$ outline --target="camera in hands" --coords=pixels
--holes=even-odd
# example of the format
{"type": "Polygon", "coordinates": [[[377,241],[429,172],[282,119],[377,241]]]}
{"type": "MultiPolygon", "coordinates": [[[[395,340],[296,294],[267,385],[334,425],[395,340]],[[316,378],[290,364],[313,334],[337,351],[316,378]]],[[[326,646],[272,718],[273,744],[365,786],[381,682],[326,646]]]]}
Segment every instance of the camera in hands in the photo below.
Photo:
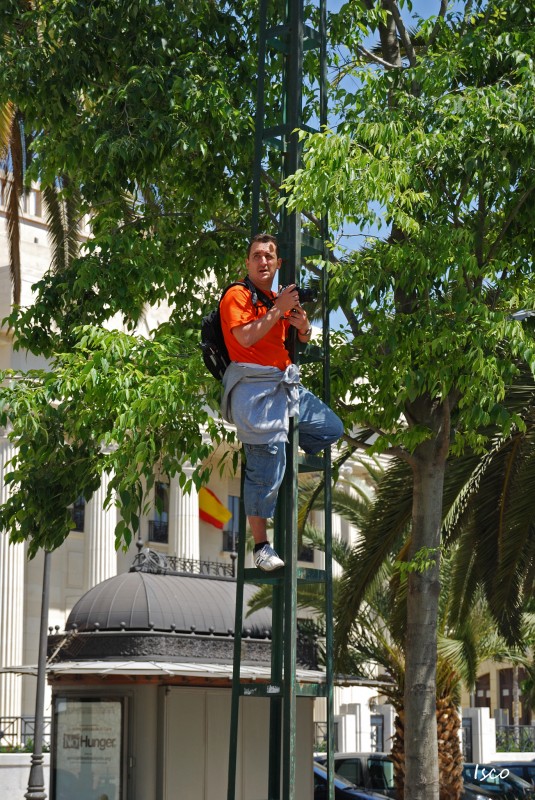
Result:
{"type": "MultiPolygon", "coordinates": [[[[295,286],[295,289],[298,293],[299,304],[302,305],[302,304],[316,301],[318,297],[318,293],[315,289],[308,287],[301,287],[295,286]]],[[[281,292],[288,287],[282,286],[278,291],[281,292]]]]}

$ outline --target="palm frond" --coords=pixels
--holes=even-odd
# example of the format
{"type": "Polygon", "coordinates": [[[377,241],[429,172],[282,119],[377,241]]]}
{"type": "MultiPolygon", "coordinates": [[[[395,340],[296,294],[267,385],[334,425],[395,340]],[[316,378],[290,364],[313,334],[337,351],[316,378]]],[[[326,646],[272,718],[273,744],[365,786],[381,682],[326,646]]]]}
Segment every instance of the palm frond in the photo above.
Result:
{"type": "Polygon", "coordinates": [[[342,582],[340,594],[340,605],[336,610],[337,621],[336,642],[336,649],[339,653],[367,591],[382,573],[383,566],[390,557],[397,555],[410,526],[412,507],[412,486],[410,470],[405,462],[397,461],[390,466],[379,483],[375,499],[361,530],[359,541],[352,550],[342,582]]]}
{"type": "MultiPolygon", "coordinates": [[[[325,536],[324,532],[307,523],[303,537],[303,541],[317,550],[325,552],[325,536]]],[[[333,536],[332,543],[332,558],[344,569],[350,553],[350,548],[345,542],[333,536]]]]}
{"type": "MultiPolygon", "coordinates": [[[[298,535],[302,536],[304,527],[313,508],[323,507],[324,474],[316,481],[303,482],[300,492],[300,499],[298,515],[298,535]]],[[[353,454],[353,449],[348,447],[333,463],[333,475],[337,475],[340,468],[353,454]]]]}
{"type": "MultiPolygon", "coordinates": [[[[53,185],[43,186],[42,191],[46,210],[45,215],[52,254],[52,268],[54,272],[61,273],[68,269],[78,254],[79,246],[79,230],[78,221],[80,213],[80,195],[77,190],[69,187],[69,191],[65,192],[58,182],[53,185]]],[[[63,184],[67,185],[65,179],[63,184]]]]}
{"type": "Polygon", "coordinates": [[[0,105],[0,161],[6,160],[9,152],[12,128],[12,123],[15,113],[15,109],[14,105],[10,100],[5,103],[0,105]]]}
{"type": "MultiPolygon", "coordinates": [[[[509,438],[495,437],[486,455],[479,461],[464,485],[444,524],[446,542],[451,546],[456,541],[458,545],[457,563],[453,573],[453,580],[459,594],[460,605],[466,611],[477,585],[483,586],[491,609],[503,635],[511,642],[520,637],[520,623],[524,600],[530,595],[535,567],[535,531],[530,486],[535,485],[535,426],[529,425],[525,431],[515,431],[509,438]]],[[[451,471],[460,472],[454,464],[451,471]]]]}
{"type": "Polygon", "coordinates": [[[5,198],[6,218],[10,258],[10,271],[13,295],[13,301],[15,305],[20,304],[21,292],[20,229],[19,225],[20,213],[20,203],[24,190],[24,171],[23,138],[21,134],[19,117],[15,109],[11,116],[8,137],[8,159],[10,165],[5,186],[5,198]]]}

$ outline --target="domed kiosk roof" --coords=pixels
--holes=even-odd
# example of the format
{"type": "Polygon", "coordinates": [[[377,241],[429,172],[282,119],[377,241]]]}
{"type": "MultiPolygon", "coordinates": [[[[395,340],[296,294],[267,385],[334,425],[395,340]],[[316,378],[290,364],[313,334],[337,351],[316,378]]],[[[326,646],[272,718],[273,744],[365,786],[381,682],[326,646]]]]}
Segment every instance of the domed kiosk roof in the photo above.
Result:
{"type": "MultiPolygon", "coordinates": [[[[234,629],[236,584],[234,580],[187,574],[156,574],[140,571],[133,571],[110,578],[91,589],[73,606],[66,625],[67,630],[75,628],[79,631],[153,631],[223,635],[228,636],[234,629]]],[[[244,618],[244,628],[251,637],[264,638],[271,632],[271,609],[262,609],[244,618]]],[[[257,589],[249,585],[244,587],[245,612],[250,599],[257,589]]]]}
{"type": "MultiPolygon", "coordinates": [[[[138,553],[130,571],[105,580],[85,593],[72,609],[66,624],[66,633],[50,633],[48,640],[49,672],[56,674],[144,674],[179,675],[191,678],[202,675],[209,681],[229,678],[233,671],[236,582],[233,578],[172,571],[166,558],[147,548],[138,553]]],[[[245,583],[241,643],[241,672],[269,678],[271,658],[271,608],[261,609],[246,617],[249,601],[258,588],[245,583]]],[[[308,675],[309,669],[317,669],[316,644],[307,633],[302,640],[298,630],[298,663],[308,675]]]]}
{"type": "MultiPolygon", "coordinates": [[[[166,559],[154,551],[146,549],[139,552],[130,571],[104,581],[91,589],[74,605],[66,624],[67,635],[48,636],[48,652],[58,662],[72,660],[127,659],[131,660],[164,659],[169,661],[222,663],[232,661],[235,617],[236,582],[233,578],[171,571],[166,559]]],[[[244,588],[244,612],[242,630],[242,649],[249,663],[266,663],[270,660],[271,608],[262,609],[246,616],[248,603],[257,588],[247,584],[244,588]]]]}

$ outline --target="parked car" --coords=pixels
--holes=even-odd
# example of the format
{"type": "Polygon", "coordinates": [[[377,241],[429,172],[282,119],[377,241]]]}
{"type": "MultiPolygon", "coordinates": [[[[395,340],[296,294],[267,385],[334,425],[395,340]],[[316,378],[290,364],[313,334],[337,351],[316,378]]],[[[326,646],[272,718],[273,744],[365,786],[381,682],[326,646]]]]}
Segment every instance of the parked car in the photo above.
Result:
{"type": "MultiPolygon", "coordinates": [[[[372,753],[335,753],[334,760],[336,773],[361,789],[379,792],[388,798],[397,798],[394,782],[394,766],[390,756],[386,753],[372,753]]],[[[326,763],[326,754],[315,758],[321,763],[326,763]]]]}
{"type": "Polygon", "coordinates": [[[464,763],[463,768],[463,777],[464,781],[493,793],[495,797],[500,796],[513,800],[535,800],[535,789],[531,784],[519,777],[508,769],[497,764],[486,764],[464,763]]]}
{"type": "MultiPolygon", "coordinates": [[[[334,776],[334,792],[335,800],[389,800],[385,796],[376,792],[359,789],[350,782],[340,776],[334,776]]],[[[315,762],[313,767],[314,771],[314,800],[327,800],[328,796],[328,788],[327,771],[324,765],[315,762]]]]}
{"type": "Polygon", "coordinates": [[[461,796],[461,800],[489,800],[489,798],[493,800],[508,800],[508,795],[502,792],[493,792],[471,783],[464,781],[463,784],[463,792],[461,796]]]}
{"type": "MultiPolygon", "coordinates": [[[[335,771],[337,775],[346,779],[362,790],[378,792],[389,798],[397,798],[396,790],[394,782],[394,767],[390,754],[375,752],[373,753],[338,753],[334,754],[335,771]]],[[[505,800],[505,796],[487,790],[465,780],[463,792],[460,800],[501,800],[505,800]]],[[[315,758],[319,763],[326,764],[326,754],[316,754],[315,758]]]]}
{"type": "Polygon", "coordinates": [[[531,761],[500,761],[496,760],[491,763],[501,769],[507,768],[512,773],[516,775],[529,783],[533,786],[535,786],[535,760],[531,761]]]}

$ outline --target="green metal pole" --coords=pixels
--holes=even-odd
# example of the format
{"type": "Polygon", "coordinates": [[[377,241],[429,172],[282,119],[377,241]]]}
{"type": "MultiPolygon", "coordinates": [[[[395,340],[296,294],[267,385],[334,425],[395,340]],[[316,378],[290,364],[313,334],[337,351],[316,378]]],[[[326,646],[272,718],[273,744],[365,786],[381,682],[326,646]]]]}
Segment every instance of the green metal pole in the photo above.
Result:
{"type": "Polygon", "coordinates": [[[265,120],[265,90],[266,68],[266,44],[267,10],[268,0],[261,0],[259,10],[259,24],[257,94],[255,120],[255,139],[252,188],[252,213],[251,232],[253,236],[258,232],[260,209],[262,159],[263,145],[263,132],[265,120]]]}
{"type": "Polygon", "coordinates": [[[241,667],[241,654],[243,619],[244,580],[246,532],[246,519],[243,501],[244,491],[245,465],[242,451],[241,476],[240,507],[238,554],[236,581],[236,597],[232,688],[228,771],[227,786],[227,800],[235,800],[236,794],[236,773],[238,746],[241,667]]]}
{"type": "MultiPolygon", "coordinates": [[[[334,800],[334,716],[333,619],[334,612],[333,603],[332,558],[332,486],[331,447],[325,449],[324,458],[325,540],[325,604],[326,626],[326,690],[327,724],[327,758],[328,800],[334,800]]],[[[324,243],[323,259],[324,263],[322,275],[323,348],[324,354],[323,385],[324,400],[329,405],[331,400],[330,383],[330,306],[328,273],[329,253],[325,244],[328,238],[328,214],[322,217],[321,235],[324,243]]],[[[326,0],[320,0],[320,128],[325,129],[328,119],[327,86],[327,23],[326,0]]]]}
{"type": "MultiPolygon", "coordinates": [[[[293,800],[295,784],[296,694],[297,586],[297,489],[298,419],[293,419],[290,424],[289,439],[290,444],[287,463],[285,483],[286,517],[286,538],[285,559],[286,563],[285,590],[284,707],[283,712],[283,796],[285,800],[293,800]]],[[[304,19],[303,0],[287,0],[287,22],[289,30],[286,75],[285,121],[287,128],[284,150],[284,177],[295,174],[300,165],[300,145],[296,131],[302,124],[303,49],[304,31],[304,19]]],[[[283,241],[286,257],[283,279],[286,284],[295,282],[301,265],[301,213],[293,212],[283,216],[283,241]]],[[[292,360],[297,363],[296,340],[295,334],[292,338],[292,360]]]]}

